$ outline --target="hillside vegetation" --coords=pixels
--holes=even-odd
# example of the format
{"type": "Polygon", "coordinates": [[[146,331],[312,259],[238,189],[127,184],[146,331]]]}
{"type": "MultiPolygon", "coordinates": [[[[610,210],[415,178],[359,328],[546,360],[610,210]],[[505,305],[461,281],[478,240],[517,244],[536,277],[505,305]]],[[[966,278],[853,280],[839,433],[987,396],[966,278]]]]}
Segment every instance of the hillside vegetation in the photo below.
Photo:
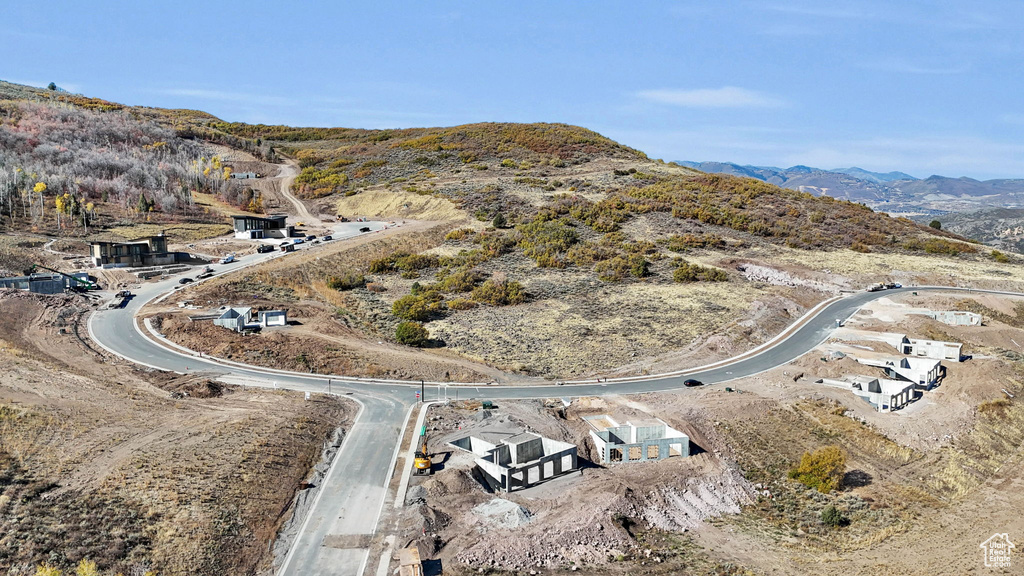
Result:
{"type": "MultiPolygon", "coordinates": [[[[252,201],[252,190],[228,179],[230,170],[198,140],[185,138],[150,118],[196,120],[201,114],[146,114],[120,105],[72,95],[56,95],[0,89],[0,225],[12,229],[83,231],[95,226],[121,222],[209,220],[211,216],[194,201],[194,194],[212,194],[228,204],[245,207],[252,201]]],[[[0,88],[13,86],[0,82],[0,88]]]]}
{"type": "MultiPolygon", "coordinates": [[[[783,287],[767,292],[738,271],[734,256],[792,250],[813,260],[822,252],[923,256],[936,258],[989,259],[976,245],[950,233],[879,213],[861,204],[787,189],[750,178],[706,173],[650,159],[638,151],[583,128],[559,124],[482,123],[451,127],[380,130],[252,125],[199,118],[193,124],[200,130],[238,139],[294,159],[300,169],[291,190],[318,214],[395,219],[444,219],[437,229],[408,243],[379,242],[371,257],[322,257],[284,265],[285,270],[259,276],[261,283],[334,307],[336,328],[316,370],[358,366],[336,342],[352,337],[353,328],[367,338],[450,350],[498,368],[539,376],[570,377],[616,368],[634,359],[694,345],[722,329],[736,330],[740,347],[767,335],[778,318],[762,321],[754,331],[732,325],[762,298],[794,311],[809,297],[783,287]],[[591,362],[597,349],[607,351],[591,362]]],[[[227,304],[251,294],[247,281],[244,288],[221,287],[207,294],[210,302],[227,304]]],[[[275,362],[290,366],[308,360],[308,354],[277,347],[275,362]]],[[[374,366],[373,375],[403,376],[410,367],[374,366]]],[[[272,297],[266,305],[294,305],[272,297]]],[[[842,278],[843,286],[864,281],[842,278]]]]}
{"type": "Polygon", "coordinates": [[[510,225],[568,216],[568,224],[582,224],[602,233],[615,231],[631,218],[653,212],[666,212],[679,219],[782,241],[793,246],[947,252],[972,251],[972,247],[903,242],[915,235],[937,236],[941,234],[904,219],[893,219],[853,203],[797,192],[747,178],[705,174],[648,160],[645,155],[583,128],[558,124],[514,124],[486,123],[443,128],[391,130],[365,130],[338,128],[303,128],[211,122],[208,127],[233,135],[273,145],[295,157],[303,170],[294,185],[297,193],[309,199],[355,194],[376,187],[441,197],[455,202],[481,220],[489,221],[500,213],[510,225]],[[604,162],[606,173],[589,174],[590,178],[577,178],[581,165],[596,165],[604,162]]]}

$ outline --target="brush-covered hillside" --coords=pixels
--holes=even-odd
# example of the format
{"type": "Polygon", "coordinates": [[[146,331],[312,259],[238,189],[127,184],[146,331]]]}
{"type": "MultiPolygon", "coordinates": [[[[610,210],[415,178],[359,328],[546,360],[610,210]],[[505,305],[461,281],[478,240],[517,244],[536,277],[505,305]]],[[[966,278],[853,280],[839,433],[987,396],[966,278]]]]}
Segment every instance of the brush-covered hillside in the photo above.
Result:
{"type": "Polygon", "coordinates": [[[642,152],[623,146],[585,128],[559,124],[514,124],[486,123],[443,128],[392,130],[299,128],[204,121],[206,128],[273,147],[295,158],[302,170],[293,187],[300,197],[317,201],[326,213],[336,199],[375,191],[404,192],[444,198],[483,222],[500,216],[509,227],[541,219],[586,226],[599,233],[613,232],[646,214],[663,214],[711,230],[752,236],[803,248],[854,248],[862,251],[887,250],[970,252],[972,248],[938,241],[950,237],[904,219],[893,219],[856,204],[789,190],[747,178],[708,174],[648,159],[642,152]]]}
{"type": "MultiPolygon", "coordinates": [[[[199,201],[205,195],[232,206],[249,208],[253,200],[253,190],[229,179],[230,170],[207,144],[188,128],[198,120],[213,118],[200,112],[135,108],[81,96],[0,82],[0,227],[10,230],[29,230],[70,235],[87,235],[91,228],[146,222],[168,223],[222,221],[199,201]]],[[[230,142],[244,147],[242,141],[230,138],[230,142]]]]}
{"type": "Polygon", "coordinates": [[[217,355],[303,371],[474,381],[529,376],[552,378],[662,370],[729,355],[759,343],[824,297],[879,281],[917,282],[948,281],[947,266],[994,284],[1009,280],[989,251],[954,234],[875,212],[860,204],[784,189],[755,179],[711,174],[655,160],[585,128],[565,125],[485,123],[443,128],[371,130],[253,125],[202,120],[197,128],[272,149],[298,166],[291,191],[324,220],[361,217],[408,223],[405,228],[358,246],[285,259],[230,280],[209,283],[181,296],[218,305],[241,301],[288,308],[307,328],[263,338],[236,338],[166,315],[164,329],[183,344],[217,355]],[[423,349],[398,346],[384,354],[376,344],[382,340],[423,349]]]}
{"type": "Polygon", "coordinates": [[[271,126],[226,122],[202,112],[135,107],[59,92],[1,84],[0,185],[5,227],[70,235],[153,233],[151,224],[225,225],[223,206],[262,212],[260,191],[227,179],[231,168],[214,153],[229,149],[255,161],[291,163],[298,171],[290,190],[324,221],[305,223],[315,227],[341,216],[420,222],[418,232],[406,230],[353,250],[328,249],[314,258],[300,256],[196,289],[212,303],[233,304],[255,298],[308,315],[309,334],[299,329],[272,353],[248,354],[258,339],[230,342],[213,334],[180,334],[183,343],[280,367],[306,370],[416,377],[427,366],[437,377],[500,378],[509,371],[546,377],[577,376],[621,368],[642,371],[668,367],[684,349],[695,355],[725,355],[763,340],[811,304],[841,289],[860,289],[869,281],[949,281],[945,268],[970,272],[990,285],[1013,280],[992,266],[1011,266],[1015,260],[995,262],[990,252],[953,234],[875,212],[863,205],[786,189],[753,179],[707,173],[658,161],[585,128],[560,124],[483,123],[452,127],[381,130],[271,126]],[[383,339],[427,349],[402,359],[367,349],[383,339]]]}

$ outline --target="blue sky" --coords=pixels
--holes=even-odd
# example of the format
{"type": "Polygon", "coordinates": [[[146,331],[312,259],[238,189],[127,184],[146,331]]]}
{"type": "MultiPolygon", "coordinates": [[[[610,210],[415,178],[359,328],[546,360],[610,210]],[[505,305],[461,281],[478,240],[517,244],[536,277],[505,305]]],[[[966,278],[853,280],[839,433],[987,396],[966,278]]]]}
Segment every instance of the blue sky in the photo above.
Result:
{"type": "Polygon", "coordinates": [[[1017,0],[832,2],[785,0],[744,1],[468,2],[422,0],[406,2],[49,2],[5,0],[0,27],[0,79],[39,85],[52,81],[74,91],[130,104],[202,109],[227,120],[297,125],[367,127],[446,126],[479,121],[560,122],[582,125],[664,160],[715,160],[764,165],[858,166],[875,171],[901,170],[917,176],[1024,177],[1024,3],[1017,0]]]}

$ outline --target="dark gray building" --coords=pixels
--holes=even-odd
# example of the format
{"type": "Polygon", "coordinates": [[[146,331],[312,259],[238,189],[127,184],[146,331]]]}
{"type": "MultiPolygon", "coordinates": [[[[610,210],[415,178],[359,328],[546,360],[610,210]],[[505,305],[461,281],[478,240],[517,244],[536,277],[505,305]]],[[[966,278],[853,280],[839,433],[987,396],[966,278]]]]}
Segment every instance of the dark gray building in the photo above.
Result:
{"type": "Polygon", "coordinates": [[[57,274],[33,274],[28,276],[0,278],[0,288],[26,290],[33,293],[46,294],[58,294],[62,293],[69,287],[68,284],[72,281],[61,275],[57,274]]]}
{"type": "Polygon", "coordinates": [[[271,215],[267,217],[262,217],[251,215],[234,215],[232,218],[235,237],[240,239],[287,238],[291,237],[293,233],[293,227],[286,224],[287,215],[271,215]]]}

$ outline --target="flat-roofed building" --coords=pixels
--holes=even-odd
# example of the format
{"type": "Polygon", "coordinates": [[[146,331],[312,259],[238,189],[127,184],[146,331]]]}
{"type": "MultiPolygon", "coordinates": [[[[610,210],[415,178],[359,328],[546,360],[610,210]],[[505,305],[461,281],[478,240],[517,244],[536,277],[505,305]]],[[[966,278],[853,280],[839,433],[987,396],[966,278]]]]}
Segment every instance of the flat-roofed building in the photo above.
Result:
{"type": "Polygon", "coordinates": [[[235,237],[241,239],[257,239],[272,238],[283,239],[291,237],[294,232],[294,227],[286,223],[287,215],[270,215],[266,217],[251,215],[232,215],[232,223],[235,237]]]}
{"type": "Polygon", "coordinates": [[[166,236],[161,235],[122,242],[110,241],[95,241],[90,243],[90,256],[95,266],[107,268],[114,267],[137,267],[167,265],[174,264],[188,258],[187,254],[175,252],[168,252],[166,236]]]}

